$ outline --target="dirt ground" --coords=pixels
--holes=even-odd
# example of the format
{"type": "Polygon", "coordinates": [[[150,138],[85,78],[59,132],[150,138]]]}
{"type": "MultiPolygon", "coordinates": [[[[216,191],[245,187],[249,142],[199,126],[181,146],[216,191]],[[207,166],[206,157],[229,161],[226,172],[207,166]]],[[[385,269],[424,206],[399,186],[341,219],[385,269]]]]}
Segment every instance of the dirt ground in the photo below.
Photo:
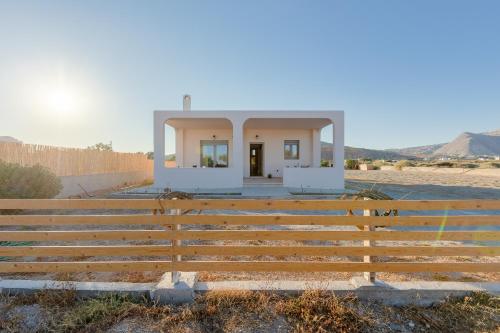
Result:
{"type": "Polygon", "coordinates": [[[359,183],[365,183],[391,185],[397,187],[401,187],[400,190],[420,192],[427,199],[432,199],[436,197],[441,197],[441,199],[470,198],[500,198],[500,177],[476,175],[465,173],[441,173],[417,171],[377,170],[364,171],[356,170],[345,170],[345,177],[348,182],[347,186],[359,183]],[[446,194],[447,191],[451,191],[451,194],[446,194]]]}

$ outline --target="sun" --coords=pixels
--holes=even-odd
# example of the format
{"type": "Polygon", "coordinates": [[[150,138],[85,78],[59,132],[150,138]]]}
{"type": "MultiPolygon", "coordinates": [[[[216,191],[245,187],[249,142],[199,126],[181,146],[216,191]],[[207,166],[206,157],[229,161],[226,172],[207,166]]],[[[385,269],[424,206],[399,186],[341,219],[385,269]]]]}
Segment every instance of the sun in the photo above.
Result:
{"type": "Polygon", "coordinates": [[[46,97],[49,110],[58,115],[63,115],[74,114],[78,106],[76,95],[68,88],[63,86],[59,86],[53,88],[47,92],[47,96],[46,97]]]}

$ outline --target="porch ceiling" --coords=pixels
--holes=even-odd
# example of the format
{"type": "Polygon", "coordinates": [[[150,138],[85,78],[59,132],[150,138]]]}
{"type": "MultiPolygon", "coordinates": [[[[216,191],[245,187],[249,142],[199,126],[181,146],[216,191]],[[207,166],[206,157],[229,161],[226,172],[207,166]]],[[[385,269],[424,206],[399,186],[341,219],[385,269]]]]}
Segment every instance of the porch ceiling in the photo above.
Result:
{"type": "Polygon", "coordinates": [[[331,124],[331,120],[324,118],[249,118],[244,124],[244,128],[253,129],[320,129],[326,126],[331,124]]]}
{"type": "MultiPolygon", "coordinates": [[[[331,124],[331,120],[324,118],[248,118],[244,124],[244,128],[251,129],[320,129],[331,124]]],[[[171,118],[166,121],[167,124],[175,128],[207,129],[232,129],[232,124],[230,120],[225,118],[171,118]]]]}
{"type": "Polygon", "coordinates": [[[232,125],[231,121],[225,118],[174,118],[167,120],[167,124],[175,128],[205,129],[232,129],[232,125]]]}

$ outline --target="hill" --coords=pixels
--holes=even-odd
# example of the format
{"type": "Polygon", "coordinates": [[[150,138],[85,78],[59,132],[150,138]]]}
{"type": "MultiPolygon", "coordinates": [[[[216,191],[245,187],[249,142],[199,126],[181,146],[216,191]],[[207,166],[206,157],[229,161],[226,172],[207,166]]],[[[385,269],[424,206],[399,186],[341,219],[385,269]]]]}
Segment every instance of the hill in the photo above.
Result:
{"type": "Polygon", "coordinates": [[[437,144],[421,146],[412,147],[397,149],[387,149],[386,151],[392,152],[404,155],[413,156],[421,158],[428,157],[432,155],[435,151],[447,144],[445,143],[440,143],[442,144],[437,144]]]}
{"type": "MultiPolygon", "coordinates": [[[[412,156],[405,155],[395,152],[384,150],[379,150],[360,148],[345,146],[345,154],[344,152],[345,159],[372,159],[374,160],[379,159],[390,160],[394,159],[395,160],[412,158],[412,156]]],[[[321,142],[321,159],[326,160],[333,160],[333,144],[325,142],[321,142]]]]}
{"type": "Polygon", "coordinates": [[[481,133],[476,133],[464,132],[448,143],[437,144],[431,145],[397,149],[388,149],[388,151],[404,155],[408,155],[422,158],[427,157],[465,157],[488,156],[496,156],[500,155],[500,129],[489,132],[481,133]]]}
{"type": "Polygon", "coordinates": [[[461,134],[451,142],[444,145],[438,149],[432,154],[435,156],[454,156],[463,157],[482,156],[487,155],[492,156],[500,155],[500,130],[486,133],[474,133],[466,132],[461,134]]]}

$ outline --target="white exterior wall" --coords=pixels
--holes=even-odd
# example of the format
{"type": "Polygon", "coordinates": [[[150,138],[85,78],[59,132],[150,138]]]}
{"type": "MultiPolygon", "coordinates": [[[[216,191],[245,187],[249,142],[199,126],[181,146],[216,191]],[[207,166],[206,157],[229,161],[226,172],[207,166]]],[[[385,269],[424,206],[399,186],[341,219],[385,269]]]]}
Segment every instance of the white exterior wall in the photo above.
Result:
{"type": "Polygon", "coordinates": [[[312,167],[312,131],[308,129],[244,129],[244,173],[245,177],[250,177],[250,143],[263,143],[263,176],[271,174],[275,177],[283,177],[283,168],[290,167],[294,167],[307,166],[312,167]],[[284,160],[284,140],[299,140],[299,160],[284,160]],[[258,140],[254,137],[258,135],[258,140]]]}
{"type": "MultiPolygon", "coordinates": [[[[192,188],[233,188],[243,186],[243,177],[249,175],[249,142],[264,142],[264,176],[277,169],[282,173],[284,186],[317,188],[344,189],[344,113],[340,111],[192,111],[188,112],[176,111],[154,111],[154,143],[155,167],[154,171],[155,187],[162,188],[166,187],[187,189],[192,188]],[[208,132],[191,129],[184,129],[182,135],[182,144],[176,144],[176,148],[181,152],[182,164],[187,168],[165,168],[164,164],[165,148],[165,124],[167,120],[176,118],[191,118],[195,119],[218,118],[224,118],[230,120],[233,126],[231,143],[229,147],[229,168],[191,168],[194,164],[199,165],[199,140],[212,139],[212,135],[216,133],[216,140],[224,140],[226,130],[207,130],[208,132]],[[252,129],[243,129],[245,121],[252,118],[261,119],[311,119],[318,118],[331,120],[333,124],[334,158],[334,168],[319,168],[320,149],[319,134],[310,129],[304,130],[288,129],[284,130],[252,129]],[[300,140],[300,165],[309,165],[309,168],[286,167],[286,165],[296,166],[297,161],[285,161],[283,157],[284,151],[283,143],[284,139],[300,140]],[[187,156],[188,149],[193,149],[192,144],[198,152],[187,156]],[[255,139],[255,134],[259,134],[259,139],[255,139]],[[283,158],[280,164],[279,158],[283,158]]],[[[181,134],[176,134],[177,139],[181,134]]]]}

